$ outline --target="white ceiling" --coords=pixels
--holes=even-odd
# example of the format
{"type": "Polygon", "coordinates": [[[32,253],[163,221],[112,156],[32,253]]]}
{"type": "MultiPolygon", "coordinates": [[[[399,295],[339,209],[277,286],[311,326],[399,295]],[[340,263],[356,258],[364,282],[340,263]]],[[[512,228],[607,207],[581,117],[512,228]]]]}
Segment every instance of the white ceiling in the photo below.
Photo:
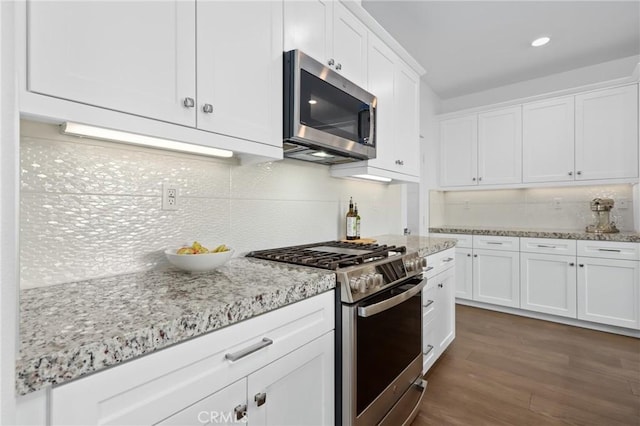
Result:
{"type": "Polygon", "coordinates": [[[428,71],[423,79],[443,100],[591,65],[640,54],[640,0],[626,1],[440,1],[416,0],[412,1],[362,0],[362,6],[428,71]],[[530,44],[533,39],[545,35],[551,37],[551,42],[544,47],[534,48],[530,44]]]}

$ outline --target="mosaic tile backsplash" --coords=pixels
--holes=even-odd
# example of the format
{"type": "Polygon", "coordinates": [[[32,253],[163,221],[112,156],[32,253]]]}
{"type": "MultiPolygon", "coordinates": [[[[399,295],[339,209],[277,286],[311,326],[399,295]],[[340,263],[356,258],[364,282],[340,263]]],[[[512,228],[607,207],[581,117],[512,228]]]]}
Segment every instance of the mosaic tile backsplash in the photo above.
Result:
{"type": "Polygon", "coordinates": [[[634,231],[634,206],[633,186],[625,184],[618,185],[561,187],[472,191],[453,191],[447,192],[431,191],[430,196],[430,227],[451,226],[467,227],[472,226],[525,228],[531,229],[580,230],[595,222],[590,207],[590,201],[597,197],[614,198],[615,204],[610,217],[621,231],[634,231]],[[621,200],[627,200],[627,208],[620,208],[621,200]]]}
{"type": "Polygon", "coordinates": [[[55,125],[22,121],[21,132],[20,270],[22,288],[44,286],[165,267],[164,249],[197,240],[210,245],[225,243],[241,254],[251,250],[336,239],[344,237],[344,217],[350,195],[358,202],[363,236],[402,233],[401,202],[401,186],[331,178],[328,167],[290,160],[243,166],[208,158],[61,135],[55,125]],[[178,211],[162,211],[161,189],[163,182],[178,185],[178,211]]]}

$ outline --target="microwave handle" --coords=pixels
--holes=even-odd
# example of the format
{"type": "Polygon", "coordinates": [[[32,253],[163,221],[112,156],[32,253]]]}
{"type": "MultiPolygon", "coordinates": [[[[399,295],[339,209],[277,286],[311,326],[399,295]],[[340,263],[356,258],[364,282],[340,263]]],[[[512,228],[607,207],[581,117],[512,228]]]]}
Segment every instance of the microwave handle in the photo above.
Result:
{"type": "Polygon", "coordinates": [[[376,142],[370,139],[374,135],[375,123],[375,116],[373,108],[370,105],[369,108],[361,110],[358,114],[358,135],[359,139],[363,141],[363,143],[368,145],[372,145],[376,142]],[[369,139],[365,141],[365,139],[361,134],[362,128],[363,116],[369,117],[369,139]]]}

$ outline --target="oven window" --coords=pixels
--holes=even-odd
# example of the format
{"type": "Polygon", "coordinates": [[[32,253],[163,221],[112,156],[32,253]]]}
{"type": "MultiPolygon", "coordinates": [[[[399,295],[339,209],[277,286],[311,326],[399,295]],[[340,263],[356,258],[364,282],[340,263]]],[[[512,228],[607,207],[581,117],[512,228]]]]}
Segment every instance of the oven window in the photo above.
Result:
{"type": "MultiPolygon", "coordinates": [[[[357,317],[356,333],[357,337],[357,343],[356,347],[357,415],[361,414],[374,400],[421,352],[422,317],[421,312],[421,292],[398,305],[370,317],[357,317]]],[[[372,299],[365,304],[374,304],[403,292],[421,281],[413,280],[411,284],[407,284],[388,290],[372,299]]]]}
{"type": "Polygon", "coordinates": [[[364,143],[369,137],[370,121],[369,106],[334,86],[306,71],[301,69],[300,74],[300,121],[303,125],[353,141],[364,143]]]}

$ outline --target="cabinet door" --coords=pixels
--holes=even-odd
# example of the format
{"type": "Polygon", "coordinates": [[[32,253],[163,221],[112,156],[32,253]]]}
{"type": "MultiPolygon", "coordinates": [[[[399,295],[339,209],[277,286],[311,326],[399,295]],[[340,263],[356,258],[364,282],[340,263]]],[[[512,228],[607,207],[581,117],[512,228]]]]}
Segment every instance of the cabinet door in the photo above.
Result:
{"type": "Polygon", "coordinates": [[[396,155],[396,138],[394,122],[394,94],[394,80],[395,64],[398,59],[394,52],[381,40],[372,35],[370,40],[368,58],[368,73],[369,91],[377,96],[376,125],[376,158],[367,162],[372,166],[394,171],[396,155]]]}
{"type": "Polygon", "coordinates": [[[204,1],[198,3],[197,25],[198,67],[198,90],[197,103],[199,128],[231,136],[278,146],[282,143],[282,2],[268,1],[204,1]],[[205,109],[205,105],[210,105],[210,109],[205,109]]]}
{"type": "Polygon", "coordinates": [[[325,425],[334,423],[334,332],[331,331],[252,374],[248,378],[248,415],[251,425],[325,425]]]}
{"type": "Polygon", "coordinates": [[[419,77],[402,62],[398,61],[395,74],[395,102],[396,144],[399,148],[396,155],[398,162],[396,168],[398,172],[409,175],[416,176],[420,176],[419,115],[419,77]]]}
{"type": "Polygon", "coordinates": [[[473,296],[473,272],[472,249],[460,248],[456,248],[456,257],[455,276],[456,286],[455,297],[461,299],[472,300],[473,296]]]}
{"type": "Polygon", "coordinates": [[[473,115],[442,121],[440,124],[440,136],[441,142],[440,149],[441,153],[440,170],[441,179],[440,186],[465,186],[477,184],[477,115],[473,115]]]}
{"type": "Polygon", "coordinates": [[[29,91],[96,106],[189,126],[195,126],[196,115],[193,108],[184,107],[184,99],[196,97],[195,0],[175,0],[158,2],[138,1],[131,2],[81,1],[74,2],[34,1],[28,3],[28,68],[27,85],[29,91]]]}
{"type": "Polygon", "coordinates": [[[571,256],[531,253],[520,253],[521,275],[521,291],[520,307],[524,309],[572,318],[576,318],[576,258],[571,256]]]}
{"type": "Polygon", "coordinates": [[[581,180],[615,178],[633,178],[638,177],[638,90],[637,84],[579,95],[575,97],[576,115],[576,179],[581,180]]]}
{"type": "Polygon", "coordinates": [[[494,250],[478,249],[474,249],[473,260],[473,300],[483,302],[512,307],[519,307],[520,301],[520,296],[519,291],[520,285],[519,278],[519,252],[513,252],[494,250]]]}
{"type": "Polygon", "coordinates": [[[367,50],[368,30],[366,26],[346,9],[340,2],[334,2],[333,20],[332,57],[335,61],[333,68],[346,78],[363,88],[367,89],[367,50]]]}
{"type": "Polygon", "coordinates": [[[617,326],[640,329],[639,307],[640,301],[640,262],[634,261],[578,257],[578,319],[617,326]]]}
{"type": "Polygon", "coordinates": [[[525,104],[523,108],[523,138],[522,142],[523,150],[523,182],[537,182],[572,181],[574,177],[574,97],[566,97],[547,101],[525,104]]]}
{"type": "Polygon", "coordinates": [[[213,425],[231,425],[247,421],[244,417],[246,413],[247,403],[246,391],[247,387],[247,379],[242,379],[180,411],[157,424],[164,426],[188,426],[213,425]]]}
{"type": "Polygon", "coordinates": [[[521,106],[478,114],[478,184],[499,184],[520,183],[522,179],[522,129],[521,106]]]}
{"type": "Polygon", "coordinates": [[[320,62],[327,65],[332,49],[331,43],[333,20],[333,0],[311,0],[307,1],[284,1],[284,51],[298,49],[320,62]]]}
{"type": "Polygon", "coordinates": [[[437,341],[438,356],[440,356],[453,340],[455,337],[455,268],[451,268],[433,278],[435,282],[435,297],[437,321],[437,341]]]}

